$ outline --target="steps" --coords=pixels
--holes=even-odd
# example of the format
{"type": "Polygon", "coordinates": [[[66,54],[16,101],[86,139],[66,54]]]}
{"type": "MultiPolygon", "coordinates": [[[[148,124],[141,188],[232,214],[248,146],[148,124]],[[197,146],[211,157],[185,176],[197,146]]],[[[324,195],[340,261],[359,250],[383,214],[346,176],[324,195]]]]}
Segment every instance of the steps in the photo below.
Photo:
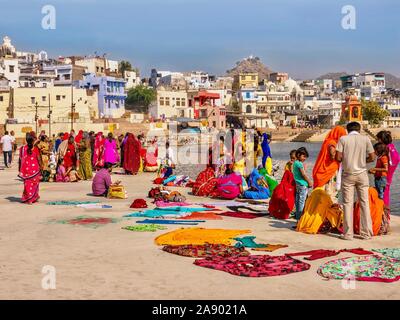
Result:
{"type": "Polygon", "coordinates": [[[377,137],[375,135],[371,130],[366,127],[363,128],[363,129],[366,134],[374,141],[377,141],[377,137]]]}
{"type": "Polygon", "coordinates": [[[318,133],[318,130],[308,130],[304,131],[295,136],[294,138],[289,141],[293,142],[306,142],[314,135],[318,133]]]}

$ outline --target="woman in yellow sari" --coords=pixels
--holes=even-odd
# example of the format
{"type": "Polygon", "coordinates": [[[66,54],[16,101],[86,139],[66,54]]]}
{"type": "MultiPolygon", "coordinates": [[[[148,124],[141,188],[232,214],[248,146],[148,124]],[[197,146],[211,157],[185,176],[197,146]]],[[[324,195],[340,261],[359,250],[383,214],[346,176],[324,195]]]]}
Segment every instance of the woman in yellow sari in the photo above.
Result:
{"type": "Polygon", "coordinates": [[[92,170],[92,164],[91,160],[92,158],[91,151],[90,140],[89,136],[87,132],[85,132],[84,131],[82,140],[79,142],[78,146],[80,163],[78,173],[80,177],[84,180],[88,180],[92,179],[93,175],[92,170]]]}
{"type": "Polygon", "coordinates": [[[42,161],[41,170],[44,171],[48,171],[49,167],[49,157],[51,153],[50,150],[50,146],[46,136],[44,135],[43,134],[40,138],[40,142],[37,145],[38,149],[39,149],[42,161]]]}

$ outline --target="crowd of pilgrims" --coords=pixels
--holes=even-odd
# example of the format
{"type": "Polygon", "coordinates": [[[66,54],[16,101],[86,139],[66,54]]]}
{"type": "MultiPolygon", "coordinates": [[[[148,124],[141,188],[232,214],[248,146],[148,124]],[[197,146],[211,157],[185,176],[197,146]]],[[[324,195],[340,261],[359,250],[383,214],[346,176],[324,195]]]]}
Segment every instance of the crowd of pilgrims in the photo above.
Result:
{"type": "MultiPolygon", "coordinates": [[[[310,233],[343,228],[349,232],[349,224],[353,224],[353,216],[358,227],[367,237],[387,232],[390,216],[390,188],[394,173],[399,162],[399,155],[387,130],[377,134],[378,142],[373,147],[369,139],[355,136],[360,132],[359,124],[353,123],[346,127],[336,126],[327,134],[312,170],[312,177],[308,176],[305,163],[309,155],[305,147],[290,151],[280,183],[274,177],[274,173],[280,168],[273,166],[270,145],[272,136],[258,131],[251,131],[250,140],[247,130],[231,130],[219,136],[209,149],[208,163],[205,169],[199,173],[195,180],[191,180],[185,186],[191,187],[193,195],[198,196],[231,200],[238,198],[251,199],[270,199],[268,213],[276,218],[285,219],[291,216],[297,220],[297,230],[310,233]],[[362,185],[354,180],[365,179],[367,173],[374,175],[375,188],[368,188],[368,184],[362,185]],[[351,149],[346,149],[346,143],[362,150],[359,155],[351,155],[351,149]],[[367,172],[365,158],[370,162],[374,161],[377,155],[376,166],[367,172]],[[356,203],[353,210],[354,188],[362,202],[356,203]],[[362,175],[351,171],[361,170],[362,175]],[[341,193],[341,186],[345,186],[346,190],[341,193]],[[342,176],[347,179],[341,183],[342,176]],[[358,161],[350,157],[359,157],[358,161]],[[369,200],[369,207],[365,205],[369,200]]],[[[39,181],[72,182],[91,179],[94,171],[104,171],[104,176],[114,167],[121,166],[125,174],[134,175],[142,171],[158,172],[155,183],[169,186],[176,177],[173,172],[177,164],[173,150],[167,140],[165,157],[160,165],[157,138],[151,139],[144,148],[145,136],[128,133],[115,138],[111,132],[106,137],[101,133],[79,131],[77,135],[74,131],[60,134],[51,142],[43,131],[37,138],[34,132],[27,134],[26,143],[20,149],[20,176],[24,181],[23,203],[33,203],[39,199],[39,181]]]]}

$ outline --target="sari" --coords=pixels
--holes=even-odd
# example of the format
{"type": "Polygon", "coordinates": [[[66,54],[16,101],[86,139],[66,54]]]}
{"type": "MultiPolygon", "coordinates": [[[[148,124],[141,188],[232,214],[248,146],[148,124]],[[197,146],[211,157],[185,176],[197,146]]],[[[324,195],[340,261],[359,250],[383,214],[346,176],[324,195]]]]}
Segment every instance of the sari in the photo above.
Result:
{"type": "Polygon", "coordinates": [[[114,165],[118,162],[119,162],[119,158],[116,141],[117,140],[113,139],[110,141],[109,139],[105,139],[104,146],[104,163],[108,162],[114,165]]]}
{"type": "Polygon", "coordinates": [[[400,156],[393,143],[392,143],[387,145],[387,146],[389,153],[389,164],[387,178],[387,182],[384,194],[384,203],[386,207],[390,208],[390,189],[394,174],[400,161],[400,156]]]}
{"type": "Polygon", "coordinates": [[[50,147],[49,143],[44,141],[40,141],[37,146],[40,152],[40,154],[42,162],[41,170],[44,171],[48,171],[49,169],[49,163],[50,147]]]}
{"type": "Polygon", "coordinates": [[[263,176],[259,173],[257,169],[254,168],[251,173],[249,177],[249,184],[248,182],[249,190],[244,191],[243,197],[247,199],[268,199],[270,196],[270,192],[267,184],[265,181],[263,176]],[[258,181],[261,180],[261,182],[258,181]]]}
{"type": "Polygon", "coordinates": [[[93,167],[96,168],[101,168],[103,167],[105,162],[104,159],[104,146],[105,140],[101,131],[96,136],[94,146],[93,163],[93,167]]]}
{"type": "MultiPolygon", "coordinates": [[[[378,193],[376,189],[371,186],[368,191],[369,197],[369,204],[372,223],[372,227],[374,236],[376,236],[380,234],[381,227],[384,213],[384,201],[378,197],[378,193]]],[[[359,234],[360,228],[360,205],[358,201],[357,201],[354,207],[353,223],[354,229],[354,234],[359,234]]]]}
{"type": "Polygon", "coordinates": [[[128,136],[126,141],[124,145],[124,160],[123,167],[126,173],[129,174],[137,174],[140,166],[140,156],[141,144],[140,142],[134,135],[130,133],[128,136]]]}
{"type": "Polygon", "coordinates": [[[91,159],[91,155],[90,140],[87,138],[83,138],[79,145],[79,159],[80,163],[78,173],[80,177],[84,180],[88,180],[92,178],[93,177],[91,159]]]}
{"type": "Polygon", "coordinates": [[[56,182],[70,182],[69,177],[65,168],[63,165],[59,165],[57,169],[56,180],[56,182]]]}
{"type": "Polygon", "coordinates": [[[35,202],[39,199],[39,184],[41,179],[40,160],[40,152],[38,148],[34,147],[31,152],[31,154],[28,153],[28,146],[26,145],[22,147],[21,167],[20,171],[19,176],[24,182],[24,189],[21,202],[31,204],[35,202]]]}
{"type": "Polygon", "coordinates": [[[329,132],[324,141],[322,145],[314,166],[312,176],[313,176],[314,188],[322,187],[329,183],[330,181],[336,174],[339,169],[340,164],[334,158],[332,161],[329,150],[331,146],[332,147],[336,148],[337,143],[342,136],[346,135],[346,129],[340,126],[336,126],[329,132]]]}
{"type": "Polygon", "coordinates": [[[269,205],[269,211],[270,215],[276,218],[281,219],[288,219],[295,205],[296,189],[296,185],[292,171],[286,170],[279,185],[273,191],[269,205]]]}
{"type": "Polygon", "coordinates": [[[83,130],[80,130],[75,138],[75,142],[78,144],[80,144],[81,140],[82,142],[83,136],[83,130]]]}
{"type": "Polygon", "coordinates": [[[242,184],[242,178],[241,176],[236,174],[237,173],[230,173],[232,174],[224,175],[217,179],[216,184],[217,185],[216,190],[211,193],[210,196],[220,198],[227,199],[231,200],[234,199],[240,195],[240,187],[242,184]]]}
{"type": "Polygon", "coordinates": [[[272,158],[271,151],[268,140],[268,137],[266,133],[264,133],[263,136],[263,140],[261,144],[261,147],[263,152],[262,161],[262,165],[267,171],[268,175],[271,175],[272,173],[272,158]]]}
{"type": "Polygon", "coordinates": [[[192,190],[193,195],[200,196],[209,196],[216,186],[217,180],[215,177],[215,172],[213,168],[209,166],[206,169],[199,173],[193,185],[192,190]]]}
{"type": "Polygon", "coordinates": [[[150,172],[154,172],[158,170],[158,165],[157,161],[158,157],[158,146],[156,141],[154,140],[147,149],[145,154],[144,163],[144,171],[150,172]]]}
{"type": "Polygon", "coordinates": [[[78,167],[78,162],[79,164],[77,150],[75,143],[71,143],[67,140],[60,145],[59,150],[59,155],[63,160],[63,164],[66,169],[67,170],[74,167],[78,167]]]}

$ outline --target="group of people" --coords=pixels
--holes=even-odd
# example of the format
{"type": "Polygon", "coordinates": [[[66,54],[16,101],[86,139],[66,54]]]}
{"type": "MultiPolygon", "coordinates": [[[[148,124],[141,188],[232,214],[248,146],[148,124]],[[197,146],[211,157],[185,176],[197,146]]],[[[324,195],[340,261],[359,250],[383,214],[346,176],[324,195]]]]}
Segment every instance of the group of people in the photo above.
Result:
{"type": "Polygon", "coordinates": [[[6,168],[10,168],[12,164],[13,156],[17,148],[17,147],[14,130],[9,133],[10,132],[6,131],[5,132],[3,136],[2,136],[0,140],[0,144],[2,149],[4,161],[4,167],[6,168]]]}
{"type": "MultiPolygon", "coordinates": [[[[39,182],[76,182],[80,180],[91,180],[94,172],[107,172],[118,166],[123,168],[125,174],[134,175],[142,171],[157,171],[158,167],[157,159],[158,155],[157,138],[153,139],[149,144],[147,149],[143,148],[144,135],[135,136],[132,132],[120,136],[116,139],[111,132],[105,137],[102,132],[97,133],[80,131],[76,134],[74,130],[68,133],[61,133],[51,139],[42,131],[38,137],[35,132],[31,132],[26,135],[26,143],[20,148],[19,167],[20,176],[25,182],[24,193],[21,201],[28,203],[35,203],[39,198],[39,182]]],[[[2,137],[3,148],[8,154],[7,147],[8,140],[2,137]]]]}

